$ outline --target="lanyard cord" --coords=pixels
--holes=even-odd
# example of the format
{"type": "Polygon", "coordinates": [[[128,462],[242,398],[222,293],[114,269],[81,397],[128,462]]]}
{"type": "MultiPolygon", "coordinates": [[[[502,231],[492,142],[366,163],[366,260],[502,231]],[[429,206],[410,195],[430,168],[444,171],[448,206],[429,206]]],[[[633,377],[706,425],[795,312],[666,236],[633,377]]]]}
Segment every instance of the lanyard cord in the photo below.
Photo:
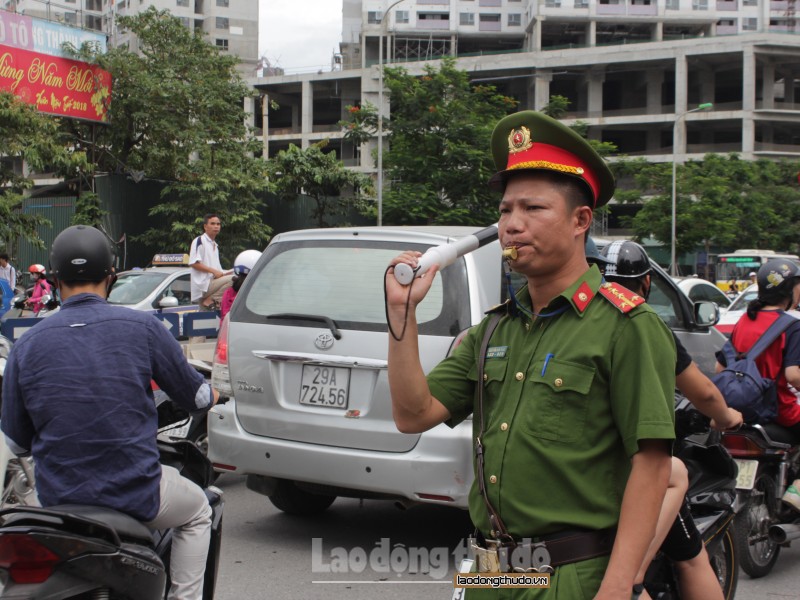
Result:
{"type": "Polygon", "coordinates": [[[408,286],[408,295],[406,300],[405,311],[403,322],[403,326],[399,336],[395,332],[391,324],[388,311],[388,304],[386,280],[389,270],[393,268],[392,266],[388,266],[384,274],[384,299],[385,313],[388,330],[393,339],[399,342],[404,338],[407,325],[410,303],[411,289],[416,278],[414,278],[408,286]]]}

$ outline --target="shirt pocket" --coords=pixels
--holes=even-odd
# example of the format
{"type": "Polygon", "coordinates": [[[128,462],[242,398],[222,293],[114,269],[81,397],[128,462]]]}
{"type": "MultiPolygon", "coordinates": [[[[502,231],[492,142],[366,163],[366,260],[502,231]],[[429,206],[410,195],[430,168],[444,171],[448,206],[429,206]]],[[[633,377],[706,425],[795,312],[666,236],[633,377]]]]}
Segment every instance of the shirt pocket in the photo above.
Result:
{"type": "Polygon", "coordinates": [[[529,434],[538,438],[566,443],[574,443],[582,438],[587,417],[590,391],[595,374],[595,368],[571,362],[550,359],[545,363],[545,359],[533,363],[533,373],[526,382],[521,407],[524,412],[523,424],[529,434]]]}

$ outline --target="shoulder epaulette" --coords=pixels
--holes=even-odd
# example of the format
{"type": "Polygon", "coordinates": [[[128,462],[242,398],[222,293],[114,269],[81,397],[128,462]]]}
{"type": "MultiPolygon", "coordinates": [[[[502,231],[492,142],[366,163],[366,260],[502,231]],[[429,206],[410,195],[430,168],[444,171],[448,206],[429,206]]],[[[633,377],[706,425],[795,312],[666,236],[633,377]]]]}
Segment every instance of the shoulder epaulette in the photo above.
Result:
{"type": "Polygon", "coordinates": [[[496,305],[485,311],[484,315],[485,314],[489,315],[490,314],[503,312],[508,314],[510,306],[510,299],[508,299],[504,302],[496,305]]]}
{"type": "Polygon", "coordinates": [[[632,292],[626,288],[618,284],[606,282],[600,285],[599,291],[601,296],[610,302],[614,306],[623,313],[627,313],[645,302],[644,298],[632,292]]]}

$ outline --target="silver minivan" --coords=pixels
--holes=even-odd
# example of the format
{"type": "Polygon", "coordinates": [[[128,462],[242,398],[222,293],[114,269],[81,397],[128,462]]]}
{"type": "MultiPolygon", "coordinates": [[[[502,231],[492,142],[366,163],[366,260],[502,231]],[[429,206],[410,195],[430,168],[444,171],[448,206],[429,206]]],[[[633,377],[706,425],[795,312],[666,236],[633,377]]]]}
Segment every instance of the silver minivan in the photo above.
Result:
{"type": "MultiPolygon", "coordinates": [[[[476,232],[478,228],[451,227],[395,228],[355,228],[304,230],[276,235],[246,279],[231,310],[221,326],[215,353],[212,384],[232,401],[214,408],[209,417],[209,456],[217,469],[247,475],[247,487],[268,496],[276,507],[292,514],[311,514],[326,509],[337,496],[390,499],[404,503],[423,502],[465,507],[473,474],[470,420],[452,429],[442,424],[423,434],[400,434],[393,421],[386,369],[388,343],[383,286],[384,274],[391,259],[404,250],[428,248],[476,232]]],[[[427,372],[447,355],[462,334],[482,319],[486,310],[504,300],[506,287],[499,245],[496,241],[462,257],[441,272],[416,314],[420,332],[419,347],[423,368],[427,372]]],[[[698,326],[697,309],[661,270],[654,279],[654,300],[665,305],[657,308],[682,339],[693,338],[690,351],[705,346],[709,361],[725,339],[714,339],[708,323],[698,326]]],[[[712,304],[705,313],[717,315],[712,304]]]]}

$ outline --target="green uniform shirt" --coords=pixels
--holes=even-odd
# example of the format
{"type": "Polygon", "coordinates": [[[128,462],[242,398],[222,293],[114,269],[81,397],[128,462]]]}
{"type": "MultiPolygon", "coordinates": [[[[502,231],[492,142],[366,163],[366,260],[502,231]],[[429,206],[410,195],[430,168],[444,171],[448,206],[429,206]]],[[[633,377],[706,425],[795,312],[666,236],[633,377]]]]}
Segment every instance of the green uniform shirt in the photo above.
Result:
{"type": "MultiPolygon", "coordinates": [[[[542,315],[566,309],[553,316],[503,316],[492,336],[485,363],[484,419],[485,475],[489,498],[513,536],[533,538],[564,530],[608,528],[617,525],[622,498],[630,470],[630,460],[642,439],[674,439],[674,394],[676,350],[671,332],[649,306],[642,304],[626,313],[598,293],[602,276],[594,266],[544,310],[542,315]]],[[[455,352],[432,370],[427,378],[432,394],[450,410],[452,427],[477,410],[475,390],[478,378],[478,355],[488,318],[469,332],[455,352]]],[[[478,529],[491,538],[486,507],[474,482],[469,497],[470,516],[478,529]]],[[[526,287],[517,294],[520,305],[531,311],[531,301],[526,287]]],[[[474,436],[480,431],[477,411],[473,420],[474,436]]]]}

